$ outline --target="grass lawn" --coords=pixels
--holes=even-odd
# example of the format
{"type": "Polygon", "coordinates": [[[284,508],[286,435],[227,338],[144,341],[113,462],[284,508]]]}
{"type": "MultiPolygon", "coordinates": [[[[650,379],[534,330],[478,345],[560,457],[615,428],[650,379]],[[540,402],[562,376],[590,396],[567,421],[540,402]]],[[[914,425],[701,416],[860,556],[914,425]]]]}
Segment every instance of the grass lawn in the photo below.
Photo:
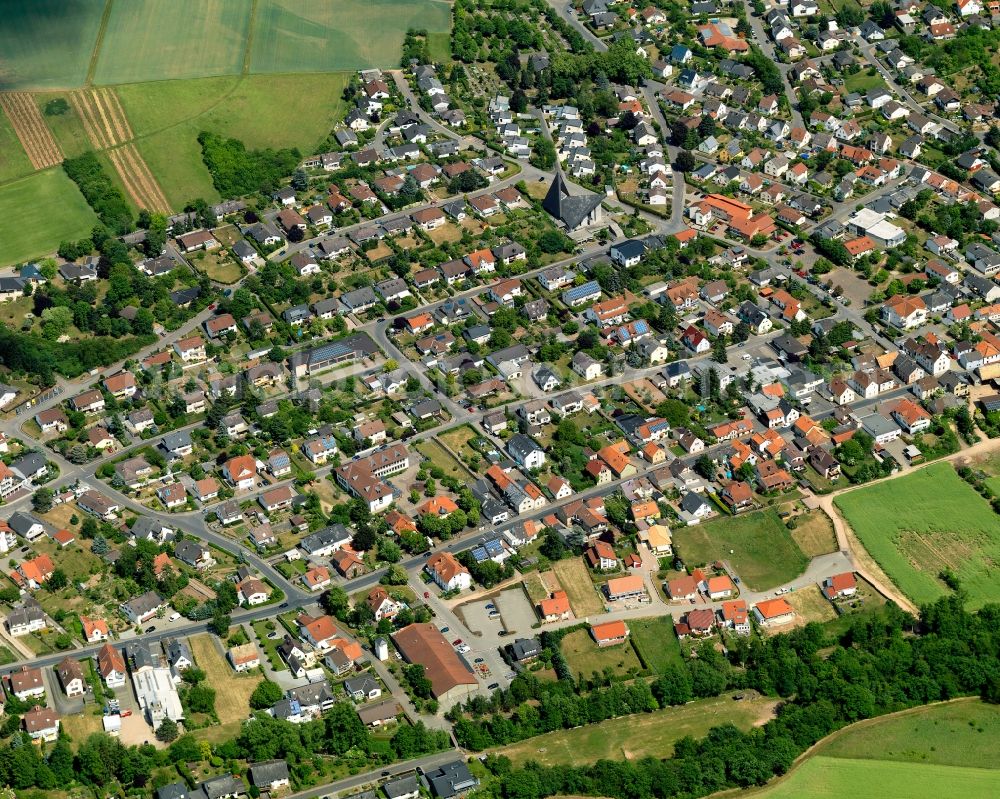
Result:
{"type": "Polygon", "coordinates": [[[674,530],[674,549],[690,568],[723,559],[731,563],[742,580],[752,589],[766,590],[789,581],[803,572],[809,560],[797,545],[774,509],[731,517],[724,517],[708,523],[674,530]]]}
{"type": "Polygon", "coordinates": [[[33,313],[34,309],[34,301],[33,297],[21,297],[19,299],[3,303],[0,307],[0,320],[8,324],[8,326],[15,328],[20,328],[28,313],[33,313]]]}
{"type": "Polygon", "coordinates": [[[438,439],[460,458],[467,459],[478,454],[468,443],[478,436],[475,432],[469,425],[463,425],[438,434],[438,439]]]}
{"type": "Polygon", "coordinates": [[[902,591],[919,605],[936,599],[950,591],[937,575],[948,568],[958,576],[973,609],[1000,598],[1000,582],[991,567],[1000,559],[1000,520],[985,501],[957,475],[951,465],[942,462],[904,476],[841,495],[835,501],[864,546],[902,591]]]}
{"type": "Polygon", "coordinates": [[[27,260],[54,252],[63,240],[80,238],[89,234],[98,220],[75,185],[60,167],[53,167],[0,187],[0,217],[4,222],[4,235],[0,237],[0,266],[27,260]]]}
{"type": "Polygon", "coordinates": [[[202,272],[212,280],[224,284],[232,284],[239,280],[244,274],[240,264],[226,251],[220,249],[210,253],[206,253],[201,257],[196,257],[192,259],[193,264],[198,271],[202,272]]]}
{"type": "Polygon", "coordinates": [[[92,50],[96,41],[106,0],[79,0],[69,3],[64,0],[33,0],[29,2],[2,2],[3,21],[0,30],[0,91],[33,88],[52,88],[81,85],[85,79],[92,50]]]}
{"type": "Polygon", "coordinates": [[[831,603],[823,596],[818,586],[811,585],[794,592],[786,597],[798,615],[802,623],[815,622],[823,623],[837,619],[837,614],[831,603]]]}
{"type": "Polygon", "coordinates": [[[604,606],[600,596],[597,592],[582,559],[576,557],[561,560],[553,564],[553,571],[561,584],[566,591],[573,611],[577,618],[581,619],[602,613],[604,606]]]}
{"type": "Polygon", "coordinates": [[[92,704],[81,712],[62,716],[60,722],[62,732],[71,737],[78,747],[89,735],[103,731],[101,716],[93,714],[94,708],[92,704]]]}
{"type": "Polygon", "coordinates": [[[131,0],[112,5],[95,72],[95,81],[100,84],[128,83],[137,81],[201,77],[210,75],[237,74],[241,71],[250,21],[249,4],[241,0],[131,0]]]}
{"type": "Polygon", "coordinates": [[[273,629],[268,628],[269,621],[262,620],[251,623],[257,638],[258,647],[267,655],[271,668],[276,671],[286,670],[287,666],[278,653],[276,648],[283,638],[284,630],[274,622],[270,622],[273,629]],[[278,632],[278,638],[270,639],[266,636],[271,632],[278,632]]]}
{"type": "Polygon", "coordinates": [[[4,665],[15,662],[18,658],[14,654],[7,646],[0,646],[0,665],[4,665]]]}
{"type": "Polygon", "coordinates": [[[76,111],[72,106],[63,114],[51,116],[45,114],[45,106],[54,99],[64,99],[68,101],[68,93],[47,93],[35,95],[35,99],[43,116],[43,119],[55,138],[65,156],[70,159],[94,148],[88,138],[82,122],[76,111]]]}
{"type": "Polygon", "coordinates": [[[303,3],[299,0],[259,0],[251,52],[251,72],[259,73],[314,72],[356,69],[366,67],[397,67],[405,30],[409,28],[421,28],[433,32],[449,31],[450,27],[450,4],[436,0],[343,0],[336,3],[315,2],[303,3]]]}
{"type": "Polygon", "coordinates": [[[944,796],[961,797],[965,799],[987,799],[996,795],[997,773],[989,769],[931,765],[918,765],[884,761],[854,760],[817,756],[808,759],[794,770],[789,778],[771,788],[747,795],[769,799],[824,799],[848,795],[855,799],[937,799],[944,796]]]}
{"type": "Polygon", "coordinates": [[[868,75],[866,69],[864,69],[853,75],[848,75],[844,78],[846,90],[855,92],[864,93],[870,89],[884,87],[884,81],[880,74],[868,75]]]}
{"type": "Polygon", "coordinates": [[[642,670],[642,666],[629,641],[619,645],[603,648],[598,647],[588,630],[577,630],[563,637],[560,646],[570,668],[576,677],[588,677],[593,673],[602,673],[607,667],[617,674],[624,675],[633,670],[637,672],[642,670]]]}
{"type": "Polygon", "coordinates": [[[504,748],[502,752],[516,764],[534,760],[546,766],[570,764],[591,764],[600,759],[619,761],[623,758],[636,759],[648,756],[659,758],[671,757],[674,742],[687,735],[700,739],[714,726],[731,723],[745,730],[771,717],[776,702],[766,698],[735,701],[726,695],[649,713],[608,720],[601,723],[548,733],[504,748]]]}
{"type": "Polygon", "coordinates": [[[796,517],[797,527],[791,531],[792,539],[806,556],[811,558],[819,555],[826,554],[836,551],[837,547],[836,537],[831,519],[821,510],[815,510],[796,517]]]}
{"type": "Polygon", "coordinates": [[[302,560],[294,561],[282,561],[275,564],[275,568],[287,579],[292,579],[297,576],[304,574],[307,569],[306,561],[302,560]]]}
{"type": "Polygon", "coordinates": [[[670,616],[664,616],[645,619],[628,620],[627,624],[631,632],[630,638],[633,645],[642,658],[656,674],[662,674],[668,666],[674,665],[679,667],[683,665],[679,641],[676,636],[670,616]]]}
{"type": "Polygon", "coordinates": [[[34,169],[16,134],[8,117],[0,109],[0,182],[15,179],[30,174],[34,169]]]}
{"type": "Polygon", "coordinates": [[[450,33],[446,31],[442,32],[429,32],[427,38],[428,50],[431,61],[438,63],[446,63],[451,59],[450,40],[450,33]]]}
{"type": "Polygon", "coordinates": [[[537,605],[540,601],[548,597],[548,592],[542,582],[540,575],[536,572],[531,572],[523,577],[522,582],[525,588],[526,593],[529,599],[532,603],[537,605]]]}
{"type": "Polygon", "coordinates": [[[433,465],[443,469],[446,475],[462,479],[467,478],[469,473],[457,460],[434,439],[426,439],[415,445],[416,449],[425,457],[430,459],[433,465]]]}
{"type": "Polygon", "coordinates": [[[227,661],[219,652],[214,641],[208,634],[202,634],[189,639],[193,655],[199,668],[205,671],[207,684],[216,690],[215,708],[221,725],[241,721],[247,718],[250,712],[249,699],[255,688],[263,679],[259,673],[249,674],[236,674],[227,661]]]}

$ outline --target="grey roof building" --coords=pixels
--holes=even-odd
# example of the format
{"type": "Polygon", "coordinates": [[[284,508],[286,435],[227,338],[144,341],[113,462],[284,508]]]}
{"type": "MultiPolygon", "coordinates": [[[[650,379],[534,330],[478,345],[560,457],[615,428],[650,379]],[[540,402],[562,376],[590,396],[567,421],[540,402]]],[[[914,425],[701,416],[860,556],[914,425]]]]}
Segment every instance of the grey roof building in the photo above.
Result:
{"type": "Polygon", "coordinates": [[[425,772],[424,777],[433,794],[440,799],[451,799],[464,793],[477,786],[480,782],[471,773],[464,761],[457,760],[430,771],[425,772]]]}
{"type": "Polygon", "coordinates": [[[543,208],[552,216],[564,224],[567,230],[572,231],[582,226],[599,223],[602,217],[601,210],[602,196],[582,189],[577,189],[575,195],[571,192],[561,172],[558,171],[542,204],[543,208]]]}

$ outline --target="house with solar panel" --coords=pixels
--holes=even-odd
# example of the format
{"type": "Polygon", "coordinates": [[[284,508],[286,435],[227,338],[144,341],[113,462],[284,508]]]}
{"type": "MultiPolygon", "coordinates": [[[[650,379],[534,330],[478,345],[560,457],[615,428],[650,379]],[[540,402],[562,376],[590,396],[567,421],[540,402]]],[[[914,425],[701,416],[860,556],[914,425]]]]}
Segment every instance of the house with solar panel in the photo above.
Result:
{"type": "Polygon", "coordinates": [[[472,549],[470,554],[477,563],[482,563],[487,560],[491,560],[501,565],[510,557],[511,553],[500,538],[485,539],[472,549]]]}
{"type": "Polygon", "coordinates": [[[597,281],[589,281],[586,283],[572,287],[563,292],[562,297],[562,301],[569,307],[578,307],[600,299],[601,295],[601,288],[597,281]]]}

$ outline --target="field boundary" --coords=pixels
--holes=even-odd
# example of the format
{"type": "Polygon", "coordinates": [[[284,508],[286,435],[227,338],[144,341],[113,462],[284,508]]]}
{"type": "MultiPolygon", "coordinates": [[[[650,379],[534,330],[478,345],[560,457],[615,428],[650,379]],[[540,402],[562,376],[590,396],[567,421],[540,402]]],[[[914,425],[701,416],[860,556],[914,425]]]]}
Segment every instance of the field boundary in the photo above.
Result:
{"type": "Polygon", "coordinates": [[[95,148],[106,152],[129,196],[137,207],[169,214],[171,208],[164,192],[134,143],[135,137],[121,102],[114,90],[108,87],[76,91],[70,95],[72,103],[83,123],[86,134],[95,148]]]}
{"type": "Polygon", "coordinates": [[[782,775],[769,781],[764,785],[753,789],[733,788],[711,794],[705,799],[720,799],[739,796],[743,797],[756,795],[772,789],[777,785],[788,780],[797,769],[807,760],[814,756],[821,755],[821,750],[832,741],[856,730],[881,723],[887,720],[925,712],[930,708],[938,706],[981,701],[978,696],[965,696],[949,700],[919,705],[892,713],[877,716],[844,726],[818,741],[798,756],[787,771],[782,775]]]}
{"type": "Polygon", "coordinates": [[[84,81],[84,86],[91,86],[93,81],[103,44],[104,37],[107,29],[114,1],[115,0],[106,0],[93,50],[92,51],[84,81]]]}
{"type": "Polygon", "coordinates": [[[0,104],[29,160],[36,171],[60,164],[65,158],[51,131],[45,123],[32,95],[27,92],[0,92],[0,104]]]}
{"type": "Polygon", "coordinates": [[[244,45],[244,55],[240,76],[245,76],[250,74],[252,49],[254,38],[254,34],[259,5],[259,0],[253,0],[250,11],[247,35],[244,45]]]}

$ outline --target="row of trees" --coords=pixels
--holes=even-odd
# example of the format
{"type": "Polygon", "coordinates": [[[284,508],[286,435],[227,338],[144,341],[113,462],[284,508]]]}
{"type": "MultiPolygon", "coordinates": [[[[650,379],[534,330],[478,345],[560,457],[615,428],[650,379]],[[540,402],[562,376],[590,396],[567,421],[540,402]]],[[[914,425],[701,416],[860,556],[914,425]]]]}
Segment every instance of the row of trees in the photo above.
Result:
{"type": "MultiPolygon", "coordinates": [[[[400,725],[386,749],[376,743],[350,703],[337,703],[324,718],[297,725],[262,714],[244,725],[238,736],[217,746],[214,755],[211,747],[189,734],[176,738],[176,728],[166,724],[161,740],[175,739],[166,750],[158,751],[153,745],[127,746],[117,739],[102,733],[94,733],[81,743],[75,756],[68,739],[61,737],[45,756],[41,748],[32,745],[27,735],[16,731],[18,719],[12,715],[13,729],[2,732],[12,736],[0,750],[0,783],[22,790],[32,788],[51,790],[80,783],[92,787],[109,787],[117,783],[127,792],[146,787],[154,770],[163,766],[178,765],[218,758],[227,762],[230,772],[238,771],[238,761],[256,762],[276,758],[287,759],[297,779],[307,783],[322,765],[316,755],[340,757],[351,753],[376,764],[411,758],[449,748],[450,742],[447,732],[428,730],[421,721],[414,725],[400,725]]],[[[191,704],[194,700],[190,695],[203,687],[197,684],[185,688],[191,704]]],[[[198,699],[198,712],[208,712],[206,703],[198,699]]]]}
{"type": "MultiPolygon", "coordinates": [[[[546,768],[533,763],[516,770],[505,757],[490,757],[486,763],[497,779],[492,790],[504,799],[538,799],[560,793],[609,796],[615,799],[635,799],[702,796],[722,789],[758,785],[785,772],[800,753],[820,739],[848,723],[913,706],[963,695],[982,695],[987,701],[1000,702],[1000,605],[988,605],[975,615],[964,609],[966,598],[961,591],[922,609],[919,621],[891,605],[878,614],[858,618],[839,640],[831,641],[821,626],[814,624],[773,638],[746,640],[730,650],[731,664],[711,678],[724,688],[752,688],[783,699],[775,719],[746,733],[730,725],[715,728],[701,741],[687,737],[676,742],[671,758],[546,768]]],[[[661,705],[699,695],[695,672],[686,675],[674,669],[654,684],[653,695],[661,705]]],[[[531,712],[518,707],[514,715],[519,718],[531,712]]],[[[704,692],[713,686],[703,683],[704,692]]]]}
{"type": "Polygon", "coordinates": [[[124,194],[114,184],[93,152],[87,152],[77,157],[65,160],[62,165],[66,173],[78,186],[84,197],[106,227],[118,235],[132,231],[134,224],[132,213],[124,194]]]}

